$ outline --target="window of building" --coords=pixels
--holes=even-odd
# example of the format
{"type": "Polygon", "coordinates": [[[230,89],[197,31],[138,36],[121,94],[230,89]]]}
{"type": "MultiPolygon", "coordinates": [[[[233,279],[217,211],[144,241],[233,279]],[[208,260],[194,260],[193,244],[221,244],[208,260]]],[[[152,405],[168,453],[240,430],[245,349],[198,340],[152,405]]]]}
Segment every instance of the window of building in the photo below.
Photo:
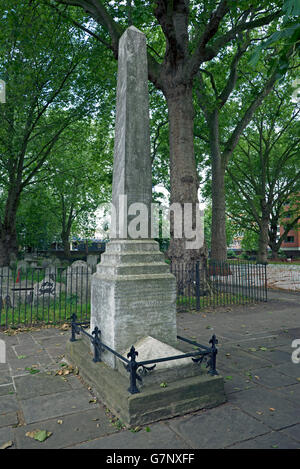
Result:
{"type": "Polygon", "coordinates": [[[287,236],[286,242],[289,243],[293,243],[294,241],[294,236],[287,236]]]}

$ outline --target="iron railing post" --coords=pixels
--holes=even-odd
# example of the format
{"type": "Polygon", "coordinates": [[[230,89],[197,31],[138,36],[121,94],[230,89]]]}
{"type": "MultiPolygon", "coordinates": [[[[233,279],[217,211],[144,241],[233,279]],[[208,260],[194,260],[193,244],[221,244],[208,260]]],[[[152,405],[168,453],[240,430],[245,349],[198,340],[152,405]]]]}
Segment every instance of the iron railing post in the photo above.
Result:
{"type": "Polygon", "coordinates": [[[218,341],[215,335],[215,333],[210,340],[209,342],[211,345],[211,350],[210,359],[209,363],[210,369],[208,372],[209,374],[214,376],[219,374],[216,369],[216,356],[218,352],[217,347],[216,349],[216,344],[218,344],[218,341]]]}
{"type": "Polygon", "coordinates": [[[92,333],[92,334],[94,337],[92,342],[94,347],[94,355],[93,362],[99,362],[101,361],[100,352],[101,343],[100,336],[101,333],[98,327],[96,326],[92,333]]]}
{"type": "Polygon", "coordinates": [[[137,371],[138,365],[135,359],[138,354],[139,353],[135,350],[134,346],[132,346],[129,353],[127,354],[127,358],[130,358],[130,362],[128,364],[128,370],[130,374],[130,386],[128,390],[131,394],[135,394],[140,392],[139,391],[136,384],[137,376],[137,371]]]}
{"type": "Polygon", "coordinates": [[[76,323],[77,317],[75,313],[73,313],[71,317],[71,337],[70,341],[72,342],[76,341],[76,340],[75,336],[77,327],[76,328],[76,323]]]}

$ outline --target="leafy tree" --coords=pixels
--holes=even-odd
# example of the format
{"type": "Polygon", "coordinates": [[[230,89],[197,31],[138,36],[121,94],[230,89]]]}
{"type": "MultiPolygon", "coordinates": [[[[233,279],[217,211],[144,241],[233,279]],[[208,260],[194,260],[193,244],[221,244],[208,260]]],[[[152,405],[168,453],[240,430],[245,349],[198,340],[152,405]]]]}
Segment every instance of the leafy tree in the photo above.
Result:
{"type": "Polygon", "coordinates": [[[51,201],[51,211],[58,221],[60,228],[60,234],[66,258],[70,256],[70,237],[72,232],[87,237],[94,231],[96,219],[96,210],[100,204],[109,201],[111,190],[112,168],[112,151],[105,151],[99,152],[99,140],[95,135],[95,126],[99,133],[99,127],[88,123],[87,119],[78,122],[68,128],[56,149],[55,154],[51,161],[50,171],[53,175],[49,182],[48,190],[51,201]]]}
{"type": "MultiPolygon", "coordinates": [[[[0,104],[1,127],[0,132],[0,186],[1,196],[0,219],[0,265],[8,264],[11,253],[17,253],[17,241],[16,218],[23,192],[31,185],[45,182],[49,176],[47,166],[62,135],[70,125],[87,114],[94,114],[102,101],[96,102],[101,90],[99,76],[95,76],[95,68],[90,59],[92,53],[89,38],[47,6],[26,1],[12,0],[8,9],[4,3],[0,7],[1,28],[0,35],[0,74],[6,83],[6,104],[0,104]]],[[[105,69],[105,63],[108,59],[102,53],[102,63],[105,69]]],[[[97,56],[97,49],[92,52],[97,56]]]]}
{"type": "MultiPolygon", "coordinates": [[[[199,182],[194,147],[194,119],[195,111],[193,97],[193,86],[200,67],[204,68],[207,63],[218,63],[226,56],[233,57],[236,52],[235,43],[240,35],[257,29],[275,21],[282,15],[281,2],[249,1],[236,2],[227,0],[204,2],[181,0],[176,1],[162,0],[143,2],[139,1],[122,3],[113,1],[87,0],[57,0],[51,3],[55,9],[60,8],[57,4],[80,7],[89,15],[85,23],[77,24],[78,27],[87,31],[112,52],[113,56],[117,59],[118,51],[118,40],[128,25],[133,24],[147,33],[148,45],[148,76],[154,87],[162,92],[166,100],[168,110],[169,132],[171,202],[182,204],[189,202],[195,205],[198,201],[198,192],[199,182]]],[[[169,257],[189,260],[200,257],[203,253],[198,250],[185,250],[185,237],[181,240],[171,239],[169,257]]],[[[224,64],[229,74],[231,60],[226,60],[224,64]]],[[[67,14],[71,20],[74,10],[70,8],[67,14]]]]}
{"type": "Polygon", "coordinates": [[[299,208],[300,172],[299,146],[300,142],[299,133],[299,120],[300,106],[291,101],[291,87],[287,84],[280,84],[277,88],[275,93],[269,96],[264,106],[256,112],[253,122],[244,133],[236,150],[235,158],[229,163],[227,171],[228,205],[227,210],[231,217],[239,223],[239,225],[258,234],[258,261],[267,262],[267,249],[269,244],[275,256],[288,233],[297,223],[300,218],[299,208]],[[285,223],[285,231],[277,241],[277,231],[280,220],[286,216],[285,204],[289,199],[291,204],[290,217],[285,223]]]}

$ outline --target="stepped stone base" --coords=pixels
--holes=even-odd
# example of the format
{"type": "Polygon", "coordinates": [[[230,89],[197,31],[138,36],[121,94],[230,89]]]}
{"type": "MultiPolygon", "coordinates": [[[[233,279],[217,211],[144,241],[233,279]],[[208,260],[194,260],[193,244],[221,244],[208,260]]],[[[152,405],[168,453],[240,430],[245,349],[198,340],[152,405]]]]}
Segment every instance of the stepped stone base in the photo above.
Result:
{"type": "Polygon", "coordinates": [[[167,370],[168,374],[161,373],[158,380],[152,379],[150,374],[148,383],[140,388],[141,392],[133,395],[128,392],[129,384],[129,376],[124,367],[122,371],[114,369],[102,362],[94,363],[89,340],[85,335],[73,342],[68,342],[66,357],[70,363],[77,366],[80,374],[87,383],[92,386],[103,403],[125,424],[130,426],[143,425],[163,419],[185,414],[205,408],[212,408],[225,402],[224,382],[222,376],[209,376],[206,371],[202,371],[199,365],[193,364],[188,374],[185,363],[182,368],[175,366],[175,374],[167,370]],[[167,387],[161,387],[161,378],[167,383],[167,387]]]}
{"type": "MultiPolygon", "coordinates": [[[[101,341],[111,348],[121,353],[143,337],[148,335],[168,344],[175,346],[177,339],[176,314],[176,279],[170,272],[169,266],[165,263],[163,254],[159,250],[159,244],[152,240],[115,240],[109,242],[95,273],[92,277],[91,288],[91,331],[96,326],[101,330],[101,341]]],[[[113,368],[116,368],[116,358],[109,353],[103,353],[103,361],[113,368]]]]}

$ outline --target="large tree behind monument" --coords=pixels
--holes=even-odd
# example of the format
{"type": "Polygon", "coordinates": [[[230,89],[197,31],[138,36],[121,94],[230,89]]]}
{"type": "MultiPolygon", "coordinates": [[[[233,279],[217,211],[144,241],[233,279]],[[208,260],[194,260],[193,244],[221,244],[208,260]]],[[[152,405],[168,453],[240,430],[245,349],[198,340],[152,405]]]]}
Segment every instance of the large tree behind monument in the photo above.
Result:
{"type": "MultiPolygon", "coordinates": [[[[116,2],[109,2],[97,0],[56,0],[56,3],[72,6],[81,6],[97,23],[99,28],[90,32],[110,49],[117,59],[118,53],[118,40],[128,24],[133,24],[142,29],[155,31],[152,42],[148,47],[148,77],[155,87],[163,92],[167,102],[169,125],[171,203],[197,203],[199,181],[196,167],[194,149],[194,118],[193,85],[199,67],[227,56],[233,57],[236,52],[236,40],[239,34],[251,31],[276,21],[281,14],[281,2],[252,2],[244,1],[239,3],[225,0],[200,3],[186,0],[147,2],[127,2],[127,7],[116,2]]],[[[181,240],[171,239],[169,253],[171,257],[188,260],[201,256],[201,251],[185,250],[185,237],[181,240]]]]}

